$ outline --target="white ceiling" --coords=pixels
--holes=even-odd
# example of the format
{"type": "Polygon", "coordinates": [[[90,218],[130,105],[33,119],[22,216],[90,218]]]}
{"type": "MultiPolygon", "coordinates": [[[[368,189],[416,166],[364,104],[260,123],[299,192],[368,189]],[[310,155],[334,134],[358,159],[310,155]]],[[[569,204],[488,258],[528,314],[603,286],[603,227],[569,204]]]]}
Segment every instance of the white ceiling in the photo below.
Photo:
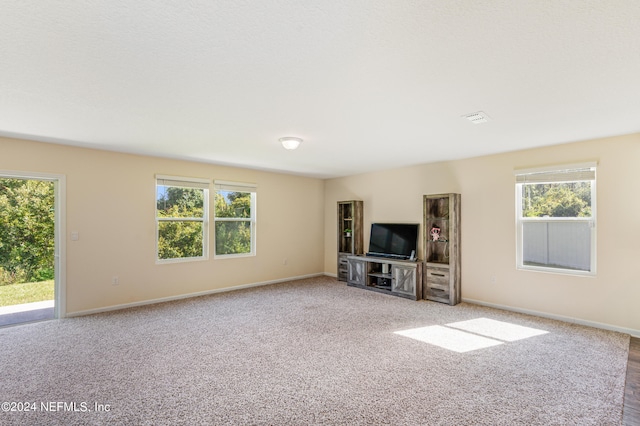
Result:
{"type": "Polygon", "coordinates": [[[383,0],[126,0],[40,1],[0,0],[0,135],[105,149],[224,164],[326,178],[409,165],[468,157],[640,131],[640,0],[433,0],[413,1],[383,0]],[[305,140],[297,151],[285,151],[277,142],[281,136],[298,136],[305,140]],[[492,121],[474,125],[460,116],[477,111],[485,111],[492,121]]]}

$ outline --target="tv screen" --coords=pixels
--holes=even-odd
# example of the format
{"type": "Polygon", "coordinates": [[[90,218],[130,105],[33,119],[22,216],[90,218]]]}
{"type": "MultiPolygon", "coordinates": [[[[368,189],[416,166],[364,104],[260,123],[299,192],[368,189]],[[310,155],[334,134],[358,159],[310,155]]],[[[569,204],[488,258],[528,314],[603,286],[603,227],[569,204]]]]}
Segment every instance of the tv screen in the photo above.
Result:
{"type": "Polygon", "coordinates": [[[390,257],[401,259],[408,259],[417,254],[417,247],[419,224],[384,223],[372,223],[371,230],[368,256],[390,257]]]}

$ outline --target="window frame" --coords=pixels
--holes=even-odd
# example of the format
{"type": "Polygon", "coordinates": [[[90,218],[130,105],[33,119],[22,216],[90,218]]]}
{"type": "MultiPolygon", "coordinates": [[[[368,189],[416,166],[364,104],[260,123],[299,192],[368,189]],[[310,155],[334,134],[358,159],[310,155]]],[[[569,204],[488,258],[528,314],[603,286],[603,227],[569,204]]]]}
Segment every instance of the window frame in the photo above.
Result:
{"type": "Polygon", "coordinates": [[[162,175],[156,175],[155,184],[155,252],[156,264],[180,263],[184,262],[205,261],[209,259],[209,203],[210,179],[162,175]],[[159,248],[160,226],[160,222],[198,222],[202,223],[202,255],[198,256],[162,259],[159,256],[159,248]],[[157,208],[158,198],[158,186],[171,186],[173,187],[203,189],[203,213],[202,217],[159,217],[157,208]]]}
{"type": "Polygon", "coordinates": [[[224,259],[256,256],[256,251],[257,245],[256,241],[257,237],[257,184],[219,180],[214,180],[214,206],[212,210],[213,220],[213,237],[214,241],[213,248],[213,259],[224,259]],[[249,222],[250,226],[250,252],[244,253],[218,254],[216,240],[216,222],[249,222]],[[222,190],[237,192],[245,192],[250,193],[250,218],[216,217],[215,198],[217,193],[222,190]]]}
{"type": "Polygon", "coordinates": [[[597,200],[596,196],[597,176],[597,162],[561,165],[530,169],[514,170],[516,202],[515,210],[516,222],[516,269],[521,270],[590,277],[596,276],[597,256],[596,244],[597,226],[597,200]],[[561,222],[588,223],[590,231],[590,266],[588,271],[575,269],[524,264],[524,223],[559,223],[561,222]],[[527,176],[536,176],[539,180],[530,180],[528,183],[544,184],[580,182],[591,182],[591,217],[523,217],[523,207],[522,188],[527,182],[527,176]],[[576,173],[573,179],[563,180],[561,176],[564,173],[589,169],[584,175],[576,173]],[[594,175],[589,178],[589,174],[594,175]]]}

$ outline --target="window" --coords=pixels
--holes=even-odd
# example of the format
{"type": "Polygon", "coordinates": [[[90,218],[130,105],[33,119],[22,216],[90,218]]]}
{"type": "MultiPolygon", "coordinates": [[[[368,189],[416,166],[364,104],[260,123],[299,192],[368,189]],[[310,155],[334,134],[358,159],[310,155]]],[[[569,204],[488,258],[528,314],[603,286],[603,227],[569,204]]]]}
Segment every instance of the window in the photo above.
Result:
{"type": "Polygon", "coordinates": [[[253,184],[249,184],[219,181],[215,181],[215,212],[214,216],[215,236],[215,256],[222,257],[255,255],[256,211],[256,197],[257,187],[253,184]]]}
{"type": "Polygon", "coordinates": [[[209,181],[204,179],[156,176],[156,217],[157,239],[157,258],[159,262],[169,261],[206,259],[208,255],[208,227],[209,181]]]}
{"type": "Polygon", "coordinates": [[[596,164],[587,164],[557,168],[516,171],[517,268],[587,275],[595,275],[596,199],[596,164]]]}

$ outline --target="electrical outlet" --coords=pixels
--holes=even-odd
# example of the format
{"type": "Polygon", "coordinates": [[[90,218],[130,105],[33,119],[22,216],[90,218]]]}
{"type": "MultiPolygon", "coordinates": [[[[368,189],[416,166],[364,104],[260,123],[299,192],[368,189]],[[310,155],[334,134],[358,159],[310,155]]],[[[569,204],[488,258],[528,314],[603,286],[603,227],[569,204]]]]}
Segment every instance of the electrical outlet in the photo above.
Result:
{"type": "Polygon", "coordinates": [[[497,283],[497,279],[495,275],[491,275],[493,276],[490,276],[490,283],[494,285],[497,283]]]}
{"type": "Polygon", "coordinates": [[[288,261],[287,258],[284,258],[282,263],[283,265],[287,265],[288,261]]]}
{"type": "Polygon", "coordinates": [[[113,276],[112,281],[112,285],[115,286],[119,285],[119,277],[117,276],[113,276]]]}

